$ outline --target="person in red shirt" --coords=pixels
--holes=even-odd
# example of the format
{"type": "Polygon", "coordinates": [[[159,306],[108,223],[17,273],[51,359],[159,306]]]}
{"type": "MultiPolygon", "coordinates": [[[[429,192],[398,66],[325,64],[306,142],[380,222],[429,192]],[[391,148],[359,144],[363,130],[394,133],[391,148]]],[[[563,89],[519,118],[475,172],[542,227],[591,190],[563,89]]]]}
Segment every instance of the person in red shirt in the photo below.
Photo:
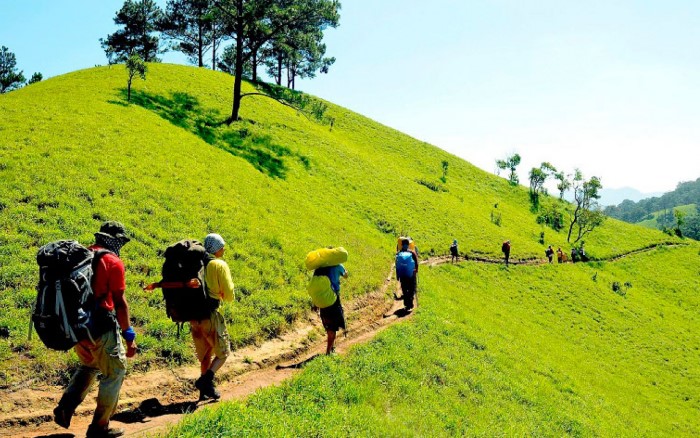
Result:
{"type": "Polygon", "coordinates": [[[116,408],[126,369],[126,357],[134,357],[136,350],[135,333],[130,324],[129,308],[125,295],[125,267],[119,256],[120,248],[130,240],[127,236],[123,225],[115,221],[108,221],[102,224],[99,232],[95,234],[95,244],[89,248],[96,253],[97,261],[93,264],[95,271],[91,282],[96,303],[90,317],[90,331],[93,339],[80,340],[74,349],[81,363],[64,392],[54,412],[54,422],[67,429],[77,406],[84,400],[99,372],[103,375],[100,381],[96,407],[92,422],[87,431],[87,437],[115,437],[123,435],[124,430],[109,428],[109,421],[116,408]],[[126,343],[126,350],[122,342],[122,337],[126,343]]]}

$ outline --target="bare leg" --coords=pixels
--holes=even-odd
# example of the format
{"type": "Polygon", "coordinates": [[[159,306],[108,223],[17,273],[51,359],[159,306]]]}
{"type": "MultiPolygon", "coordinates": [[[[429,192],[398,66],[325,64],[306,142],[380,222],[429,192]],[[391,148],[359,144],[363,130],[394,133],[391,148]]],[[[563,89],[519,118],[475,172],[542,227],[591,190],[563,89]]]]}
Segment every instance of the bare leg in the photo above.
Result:
{"type": "Polygon", "coordinates": [[[336,336],[336,332],[335,331],[327,330],[327,349],[326,354],[330,354],[333,350],[333,347],[336,336]]]}
{"type": "Polygon", "coordinates": [[[208,355],[202,359],[200,363],[200,370],[202,375],[203,375],[209,370],[212,365],[211,355],[208,355]]]}
{"type": "Polygon", "coordinates": [[[216,357],[211,363],[210,367],[208,368],[214,373],[216,373],[223,365],[226,361],[227,357],[223,357],[223,358],[216,357]]]}

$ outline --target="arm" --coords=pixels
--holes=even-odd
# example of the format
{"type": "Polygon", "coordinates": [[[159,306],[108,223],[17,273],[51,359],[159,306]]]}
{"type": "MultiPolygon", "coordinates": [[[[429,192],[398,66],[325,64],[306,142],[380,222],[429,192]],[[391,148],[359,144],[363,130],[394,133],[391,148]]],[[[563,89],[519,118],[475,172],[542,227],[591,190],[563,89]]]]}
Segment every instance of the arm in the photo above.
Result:
{"type": "Polygon", "coordinates": [[[234,298],[234,285],[229,267],[221,258],[208,263],[206,275],[206,282],[212,296],[224,301],[232,301],[234,298]]]}
{"type": "Polygon", "coordinates": [[[151,291],[157,288],[200,288],[201,284],[198,278],[194,278],[186,282],[162,282],[151,283],[147,285],[142,289],[145,291],[151,291]]]}
{"type": "MultiPolygon", "coordinates": [[[[129,307],[123,290],[121,291],[112,292],[113,299],[116,313],[117,321],[122,332],[126,331],[131,327],[130,322],[129,307]]],[[[136,352],[136,344],[134,339],[130,341],[126,341],[127,347],[127,357],[133,357],[136,352]]]]}

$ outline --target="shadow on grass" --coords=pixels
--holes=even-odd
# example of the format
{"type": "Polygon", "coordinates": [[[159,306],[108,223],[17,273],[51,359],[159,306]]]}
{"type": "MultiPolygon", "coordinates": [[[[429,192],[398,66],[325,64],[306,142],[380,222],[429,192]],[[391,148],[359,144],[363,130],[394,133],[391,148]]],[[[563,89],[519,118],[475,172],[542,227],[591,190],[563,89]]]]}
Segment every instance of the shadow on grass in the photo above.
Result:
{"type": "MultiPolygon", "coordinates": [[[[132,89],[131,102],[157,114],[174,125],[193,133],[207,143],[248,161],[259,171],[271,177],[284,179],[288,170],[287,158],[295,158],[308,170],[310,166],[308,158],[276,143],[268,135],[258,135],[250,133],[246,127],[238,125],[228,126],[221,122],[224,118],[216,111],[203,108],[197,99],[193,96],[183,92],[174,92],[168,97],[132,89]]],[[[121,105],[127,105],[126,100],[127,93],[126,89],[121,89],[122,101],[110,101],[110,103],[121,105]]]]}

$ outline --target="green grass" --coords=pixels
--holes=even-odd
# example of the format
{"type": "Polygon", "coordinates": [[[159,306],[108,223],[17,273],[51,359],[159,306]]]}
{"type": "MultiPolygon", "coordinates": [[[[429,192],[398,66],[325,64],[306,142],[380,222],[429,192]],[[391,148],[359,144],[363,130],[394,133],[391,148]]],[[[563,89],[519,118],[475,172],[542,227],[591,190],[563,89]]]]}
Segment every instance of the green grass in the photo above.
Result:
{"type": "Polygon", "coordinates": [[[700,286],[697,274],[698,248],[657,249],[612,263],[552,265],[533,267],[505,267],[470,263],[424,270],[421,274],[420,306],[413,320],[388,329],[370,343],[355,348],[345,357],[319,358],[308,365],[302,374],[278,388],[262,390],[244,402],[229,402],[193,413],[171,432],[171,436],[291,436],[697,436],[700,432],[700,339],[700,299],[694,293],[700,286]],[[611,285],[615,282],[629,283],[624,296],[614,292],[611,285]]]}
{"type": "MultiPolygon", "coordinates": [[[[230,126],[217,124],[230,112],[232,76],[193,67],[151,64],[147,80],[134,83],[132,104],[124,101],[126,75],[123,66],[100,67],[70,73],[0,96],[0,273],[0,327],[9,330],[9,337],[0,339],[0,386],[35,378],[63,381],[76,360],[74,356],[47,351],[36,337],[27,342],[28,323],[38,272],[35,260],[36,249],[52,240],[72,238],[89,245],[102,220],[121,220],[134,237],[121,253],[127,267],[127,294],[142,351],[130,366],[136,370],[195,361],[191,344],[175,338],[175,326],[165,316],[160,293],[143,293],[140,286],[158,279],[165,246],[184,238],[202,238],[210,231],[223,235],[230,247],[226,255],[237,289],[237,302],[222,306],[235,347],[277,335],[308,310],[309,301],[304,289],[309,276],[302,266],[305,253],[322,245],[342,245],[350,251],[348,266],[352,276],[343,289],[345,299],[364,294],[381,284],[387,272],[397,234],[412,234],[423,254],[446,253],[452,239],[459,239],[461,251],[500,258],[500,243],[507,238],[513,242],[512,258],[543,258],[546,244],[567,248],[564,235],[538,225],[529,209],[527,189],[510,187],[505,180],[482,171],[457,157],[330,103],[322,121],[306,117],[272,99],[256,96],[244,98],[241,114],[244,120],[230,126]],[[441,183],[442,160],[449,161],[449,176],[441,183]],[[495,211],[501,215],[501,226],[490,221],[495,211]],[[545,245],[538,243],[544,230],[545,245]]],[[[655,231],[611,220],[585,240],[591,257],[609,257],[660,242],[679,241],[655,231]]],[[[254,91],[246,83],[243,91],[254,91]]]]}

